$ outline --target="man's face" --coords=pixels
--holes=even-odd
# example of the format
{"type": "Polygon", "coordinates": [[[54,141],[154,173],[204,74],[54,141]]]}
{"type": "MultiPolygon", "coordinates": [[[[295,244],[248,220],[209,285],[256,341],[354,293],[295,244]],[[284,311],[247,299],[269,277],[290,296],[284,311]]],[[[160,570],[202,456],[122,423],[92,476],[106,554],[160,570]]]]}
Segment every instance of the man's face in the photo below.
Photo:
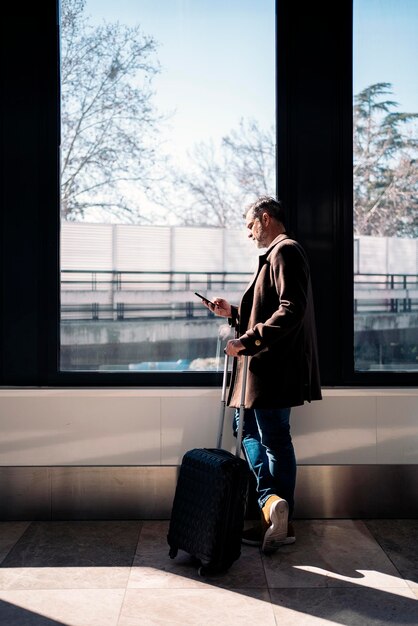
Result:
{"type": "Polygon", "coordinates": [[[264,214],[261,214],[260,217],[254,217],[252,210],[250,210],[246,216],[246,224],[248,231],[248,237],[252,239],[256,242],[257,248],[262,248],[267,247],[268,243],[268,235],[266,227],[263,222],[264,222],[263,218],[264,214]]]}

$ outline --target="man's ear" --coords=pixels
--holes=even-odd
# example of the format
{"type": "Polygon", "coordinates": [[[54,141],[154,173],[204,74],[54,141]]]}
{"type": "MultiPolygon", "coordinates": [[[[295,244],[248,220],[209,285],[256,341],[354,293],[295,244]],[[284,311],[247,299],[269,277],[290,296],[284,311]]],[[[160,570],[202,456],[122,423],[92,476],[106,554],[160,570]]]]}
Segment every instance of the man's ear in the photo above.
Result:
{"type": "Polygon", "coordinates": [[[267,212],[263,212],[262,217],[262,222],[264,226],[267,226],[270,222],[271,217],[270,216],[267,212]]]}

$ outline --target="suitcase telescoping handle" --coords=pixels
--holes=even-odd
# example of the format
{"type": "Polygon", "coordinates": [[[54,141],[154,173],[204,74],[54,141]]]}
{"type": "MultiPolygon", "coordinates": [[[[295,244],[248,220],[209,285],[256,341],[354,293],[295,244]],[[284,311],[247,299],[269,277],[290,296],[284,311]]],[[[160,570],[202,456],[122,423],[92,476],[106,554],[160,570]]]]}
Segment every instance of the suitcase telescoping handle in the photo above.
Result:
{"type": "MultiPolygon", "coordinates": [[[[241,452],[241,446],[243,433],[244,419],[245,400],[248,365],[248,357],[246,354],[243,358],[243,372],[241,394],[239,413],[239,425],[237,435],[236,450],[235,455],[240,458],[241,452]]],[[[222,442],[224,424],[226,405],[226,398],[227,382],[229,359],[228,355],[225,355],[224,366],[221,400],[220,414],[218,435],[217,442],[217,448],[221,448],[222,442]]]]}

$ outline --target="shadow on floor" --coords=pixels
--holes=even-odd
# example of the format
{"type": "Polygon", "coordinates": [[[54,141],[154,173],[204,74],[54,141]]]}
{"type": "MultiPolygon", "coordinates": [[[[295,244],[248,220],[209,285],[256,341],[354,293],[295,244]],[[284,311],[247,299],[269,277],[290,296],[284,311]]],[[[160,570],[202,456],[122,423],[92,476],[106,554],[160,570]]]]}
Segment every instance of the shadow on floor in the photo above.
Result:
{"type": "MultiPolygon", "coordinates": [[[[258,548],[243,546],[242,555],[225,574],[203,578],[199,576],[195,560],[181,551],[175,560],[168,558],[167,521],[140,522],[136,521],[32,522],[0,563],[0,589],[59,589],[126,588],[131,610],[138,613],[138,624],[171,623],[198,624],[190,620],[189,601],[198,603],[194,611],[214,611],[214,624],[222,611],[227,611],[231,597],[228,592],[238,593],[250,603],[248,611],[254,610],[254,619],[262,607],[271,606],[271,624],[278,623],[312,625],[324,620],[345,626],[418,625],[418,520],[372,520],[364,522],[349,520],[296,520],[297,541],[294,546],[285,546],[269,558],[261,554],[258,548]],[[173,610],[174,600],[178,622],[153,621],[152,614],[156,607],[151,602],[158,591],[158,617],[173,610]],[[209,589],[220,593],[209,607],[204,607],[202,598],[209,589]],[[176,603],[177,596],[187,597],[187,604],[176,603]],[[148,594],[150,600],[149,609],[145,601],[148,594]],[[38,575],[37,587],[31,585],[38,575]]],[[[0,622],[12,626],[65,626],[65,622],[57,622],[3,600],[0,604],[0,622]]],[[[132,618],[123,621],[123,605],[119,625],[133,624],[132,618]]],[[[248,612],[248,620],[234,623],[250,623],[252,618],[248,612]]]]}
{"type": "Polygon", "coordinates": [[[0,600],[0,623],[6,626],[66,626],[65,622],[60,622],[46,617],[22,608],[11,603],[0,600]]]}

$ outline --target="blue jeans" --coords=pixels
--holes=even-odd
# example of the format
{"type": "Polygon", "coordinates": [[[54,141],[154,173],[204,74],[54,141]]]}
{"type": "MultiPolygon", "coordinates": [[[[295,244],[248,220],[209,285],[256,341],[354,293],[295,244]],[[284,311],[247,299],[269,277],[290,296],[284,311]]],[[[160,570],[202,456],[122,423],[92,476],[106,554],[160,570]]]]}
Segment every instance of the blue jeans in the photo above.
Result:
{"type": "MultiPolygon", "coordinates": [[[[289,518],[291,519],[294,506],[294,494],[296,479],[296,460],[290,430],[290,408],[281,409],[245,409],[243,438],[242,445],[248,464],[256,479],[256,485],[260,510],[271,495],[277,495],[287,500],[289,507],[289,518]]],[[[234,433],[236,434],[239,422],[239,411],[236,409],[234,423],[234,433]]]]}

